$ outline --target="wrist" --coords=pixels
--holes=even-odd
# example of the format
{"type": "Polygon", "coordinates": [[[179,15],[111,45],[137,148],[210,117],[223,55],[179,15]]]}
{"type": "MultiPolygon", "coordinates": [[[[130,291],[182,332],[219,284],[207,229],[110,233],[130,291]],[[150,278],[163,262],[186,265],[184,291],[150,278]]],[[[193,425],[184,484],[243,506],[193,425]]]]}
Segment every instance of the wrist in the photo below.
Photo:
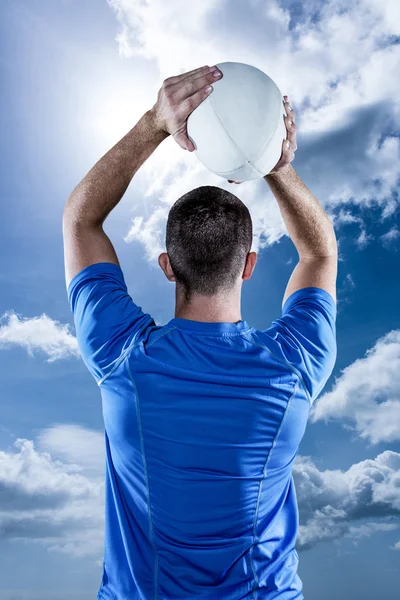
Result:
{"type": "Polygon", "coordinates": [[[159,118],[154,105],[150,110],[147,111],[146,115],[148,119],[150,126],[154,132],[155,135],[162,140],[166,138],[170,135],[168,131],[164,128],[162,123],[159,118]]]}
{"type": "Polygon", "coordinates": [[[270,179],[274,179],[278,177],[284,177],[289,175],[293,170],[293,168],[290,163],[275,171],[272,171],[263,177],[268,181],[270,179]]]}

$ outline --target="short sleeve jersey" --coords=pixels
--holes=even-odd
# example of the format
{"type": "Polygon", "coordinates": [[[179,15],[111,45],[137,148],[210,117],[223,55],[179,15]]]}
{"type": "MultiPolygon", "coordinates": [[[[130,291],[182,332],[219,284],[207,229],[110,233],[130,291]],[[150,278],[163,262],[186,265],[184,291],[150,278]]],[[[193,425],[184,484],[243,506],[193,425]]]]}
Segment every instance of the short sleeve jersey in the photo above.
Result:
{"type": "Polygon", "coordinates": [[[72,279],[67,290],[82,358],[100,388],[105,431],[106,470],[105,479],[105,525],[104,558],[98,600],[241,599],[293,600],[303,598],[295,545],[298,531],[298,510],[292,468],[312,404],[326,384],[336,362],[336,304],[332,296],[322,288],[310,287],[295,291],[284,303],[281,317],[265,330],[256,330],[245,321],[210,323],[174,318],[161,327],[130,298],[120,266],[102,261],[85,268],[72,279]]]}

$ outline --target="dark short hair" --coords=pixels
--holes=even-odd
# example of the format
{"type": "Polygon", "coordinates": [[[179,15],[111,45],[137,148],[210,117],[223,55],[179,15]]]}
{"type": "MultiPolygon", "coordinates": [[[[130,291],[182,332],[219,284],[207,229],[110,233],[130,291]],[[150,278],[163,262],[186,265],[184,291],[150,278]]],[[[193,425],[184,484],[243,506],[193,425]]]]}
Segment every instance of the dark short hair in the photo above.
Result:
{"type": "Polygon", "coordinates": [[[237,278],[243,271],[252,243],[252,220],[248,209],[238,197],[226,190],[213,186],[201,186],[186,193],[175,202],[169,212],[166,229],[166,248],[176,280],[182,286],[185,296],[186,302],[190,302],[193,294],[212,296],[232,289],[237,278]]]}

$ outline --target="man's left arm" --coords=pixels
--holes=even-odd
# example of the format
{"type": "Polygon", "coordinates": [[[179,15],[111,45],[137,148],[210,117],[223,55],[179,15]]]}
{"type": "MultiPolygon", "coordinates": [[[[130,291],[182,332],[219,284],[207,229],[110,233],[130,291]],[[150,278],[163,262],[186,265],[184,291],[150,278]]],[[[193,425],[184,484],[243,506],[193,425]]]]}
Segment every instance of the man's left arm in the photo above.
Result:
{"type": "Polygon", "coordinates": [[[105,219],[122,198],[135,173],[165,138],[171,135],[182,148],[193,151],[194,147],[187,135],[187,116],[210,94],[209,83],[216,79],[208,66],[164,80],[155,104],[124,137],[100,159],[72,192],[65,206],[63,220],[65,274],[68,296],[75,323],[77,338],[82,357],[89,370],[99,383],[104,379],[114,362],[129,345],[136,335],[154,322],[149,315],[142,312],[129,295],[114,247],[102,228],[105,219]]]}
{"type": "Polygon", "coordinates": [[[137,124],[109,151],[101,158],[72,192],[64,208],[63,221],[64,255],[66,283],[67,287],[75,275],[86,267],[95,263],[108,262],[120,265],[113,246],[103,229],[103,223],[113,208],[119,203],[135,173],[159,145],[169,134],[163,131],[157,126],[154,111],[150,110],[144,114],[137,124]]]}
{"type": "Polygon", "coordinates": [[[76,335],[82,359],[97,383],[101,384],[125,349],[148,327],[155,324],[150,315],[145,313],[133,301],[128,292],[114,247],[103,229],[104,220],[123,196],[134,174],[167,135],[154,126],[154,114],[147,112],[132,130],[96,164],[72,193],[65,207],[63,218],[64,256],[67,293],[74,320],[76,335]]]}
{"type": "Polygon", "coordinates": [[[66,281],[67,287],[71,280],[81,269],[96,262],[107,261],[118,264],[118,259],[110,240],[103,230],[103,223],[111,211],[119,202],[136,172],[165,138],[171,135],[182,148],[193,151],[195,147],[187,135],[187,117],[214,89],[209,84],[219,78],[213,74],[219,71],[214,67],[207,66],[165,80],[158,94],[157,102],[121,140],[100,159],[72,192],[64,208],[63,223],[64,249],[66,281]]]}

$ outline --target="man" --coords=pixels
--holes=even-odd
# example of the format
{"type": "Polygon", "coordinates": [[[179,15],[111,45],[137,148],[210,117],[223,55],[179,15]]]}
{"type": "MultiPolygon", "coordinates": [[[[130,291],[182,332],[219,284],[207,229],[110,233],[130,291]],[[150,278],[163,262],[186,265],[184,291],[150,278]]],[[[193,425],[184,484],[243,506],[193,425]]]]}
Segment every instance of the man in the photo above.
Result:
{"type": "Polygon", "coordinates": [[[176,283],[176,317],[160,327],[129,296],[115,251],[102,226],[106,218],[123,196],[134,174],[162,141],[171,134],[181,147],[194,151],[186,129],[187,116],[211,93],[207,88],[221,76],[216,68],[205,67],[165,80],[154,106],[91,170],[71,194],[64,211],[63,224],[67,289],[82,357],[99,386],[102,395],[106,453],[106,509],[103,575],[98,598],[104,600],[155,600],[192,598],[234,600],[254,598],[288,600],[303,598],[295,545],[298,529],[298,512],[291,470],[306,424],[310,407],[332,372],[336,358],[335,326],[336,312],[337,241],[329,218],[290,165],[297,147],[294,112],[285,96],[287,136],[279,163],[265,178],[278,202],[289,233],[300,258],[289,280],[283,300],[282,315],[266,330],[257,330],[241,319],[240,300],[242,281],[251,278],[257,255],[251,251],[252,225],[249,211],[236,196],[218,187],[203,186],[185,194],[172,206],[167,222],[166,251],[159,256],[159,264],[168,279],[176,283]]]}

